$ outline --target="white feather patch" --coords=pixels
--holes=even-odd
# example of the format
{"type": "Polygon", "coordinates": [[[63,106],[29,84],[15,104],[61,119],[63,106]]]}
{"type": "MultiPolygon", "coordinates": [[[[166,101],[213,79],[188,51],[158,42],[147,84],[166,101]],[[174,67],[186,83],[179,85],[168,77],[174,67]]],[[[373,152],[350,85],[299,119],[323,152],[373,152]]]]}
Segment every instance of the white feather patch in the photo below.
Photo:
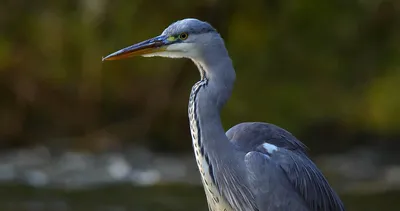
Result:
{"type": "Polygon", "coordinates": [[[266,143],[262,144],[262,145],[265,150],[267,150],[268,153],[271,154],[279,149],[278,148],[278,147],[272,144],[266,143]]]}

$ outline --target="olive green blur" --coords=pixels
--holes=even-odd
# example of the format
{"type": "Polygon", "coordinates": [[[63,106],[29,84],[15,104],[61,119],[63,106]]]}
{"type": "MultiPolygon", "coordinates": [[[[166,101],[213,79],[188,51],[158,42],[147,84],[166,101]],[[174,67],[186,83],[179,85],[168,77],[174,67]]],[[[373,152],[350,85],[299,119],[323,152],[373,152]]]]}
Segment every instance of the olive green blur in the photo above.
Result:
{"type": "MultiPolygon", "coordinates": [[[[108,53],[158,34],[173,21],[187,17],[193,17],[208,21],[219,30],[225,40],[236,69],[238,78],[233,95],[222,115],[226,129],[242,121],[262,121],[274,123],[291,131],[316,151],[327,151],[326,143],[318,145],[319,139],[330,134],[330,141],[336,140],[343,147],[351,146],[365,134],[386,138],[399,135],[400,115],[400,58],[399,2],[393,1],[372,1],[342,0],[338,1],[304,0],[300,1],[256,0],[241,1],[237,0],[201,1],[126,1],[89,0],[81,1],[68,0],[52,1],[3,1],[0,8],[0,94],[0,133],[1,147],[22,146],[65,136],[74,140],[67,143],[67,147],[100,151],[134,141],[150,145],[155,149],[172,150],[190,150],[190,139],[187,116],[187,101],[191,85],[200,77],[195,67],[190,61],[179,60],[135,58],[111,63],[102,63],[101,58],[108,53]],[[111,137],[112,143],[96,141],[105,134],[111,137]]],[[[335,151],[344,149],[336,146],[335,151]]]]}

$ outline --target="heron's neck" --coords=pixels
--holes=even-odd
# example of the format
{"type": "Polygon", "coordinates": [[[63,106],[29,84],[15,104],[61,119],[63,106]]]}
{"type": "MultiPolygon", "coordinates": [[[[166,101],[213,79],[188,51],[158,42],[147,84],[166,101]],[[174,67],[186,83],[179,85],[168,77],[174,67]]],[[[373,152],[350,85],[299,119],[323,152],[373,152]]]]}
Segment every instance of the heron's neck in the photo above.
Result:
{"type": "Polygon", "coordinates": [[[220,112],[230,96],[232,91],[235,79],[235,72],[232,65],[232,62],[228,56],[219,59],[213,58],[209,60],[194,61],[198,67],[202,77],[202,79],[193,86],[189,102],[189,115],[191,131],[194,147],[203,148],[200,153],[212,153],[214,157],[224,154],[219,151],[222,150],[227,150],[231,145],[225,133],[220,117],[220,112]]]}

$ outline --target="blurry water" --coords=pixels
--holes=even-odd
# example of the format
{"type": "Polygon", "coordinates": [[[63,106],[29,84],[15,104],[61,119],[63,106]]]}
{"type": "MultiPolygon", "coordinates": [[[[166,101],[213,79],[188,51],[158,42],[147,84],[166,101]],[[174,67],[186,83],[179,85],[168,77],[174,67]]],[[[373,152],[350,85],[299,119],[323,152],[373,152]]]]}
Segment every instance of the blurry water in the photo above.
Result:
{"type": "MultiPolygon", "coordinates": [[[[24,186],[14,185],[10,185],[0,187],[0,210],[3,211],[185,211],[207,211],[207,208],[202,187],[176,186],[160,186],[149,188],[139,188],[126,185],[108,187],[90,190],[71,191],[46,189],[37,189],[24,186]]],[[[400,204],[398,200],[400,193],[392,193],[380,194],[374,195],[342,196],[348,210],[355,211],[400,210],[400,204]]]]}

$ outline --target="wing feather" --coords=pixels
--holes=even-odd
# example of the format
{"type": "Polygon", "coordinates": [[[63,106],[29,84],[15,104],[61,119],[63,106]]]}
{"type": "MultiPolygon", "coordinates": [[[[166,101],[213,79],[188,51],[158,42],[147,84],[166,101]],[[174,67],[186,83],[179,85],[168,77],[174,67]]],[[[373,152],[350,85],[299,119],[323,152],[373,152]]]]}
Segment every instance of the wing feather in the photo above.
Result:
{"type": "Polygon", "coordinates": [[[245,161],[249,175],[248,180],[254,195],[254,199],[256,203],[258,211],[310,211],[307,204],[299,193],[293,190],[293,187],[289,180],[285,177],[285,173],[283,169],[268,156],[262,153],[253,151],[246,154],[245,161]]]}
{"type": "MultiPolygon", "coordinates": [[[[287,206],[295,204],[301,205],[304,202],[310,211],[345,211],[343,203],[331,187],[324,176],[317,167],[308,157],[306,153],[306,146],[289,132],[273,124],[258,122],[246,122],[236,125],[227,131],[227,136],[233,145],[240,151],[247,153],[245,157],[245,162],[249,176],[248,177],[249,183],[254,193],[259,211],[286,210],[282,207],[284,202],[287,206]],[[266,209],[274,205],[276,197],[280,203],[275,205],[279,208],[271,209],[266,209]],[[272,147],[270,145],[276,146],[276,150],[272,147]]],[[[299,208],[293,210],[303,210],[299,208]]]]}
{"type": "MultiPolygon", "coordinates": [[[[345,211],[343,204],[337,195],[330,186],[326,179],[311,160],[303,154],[299,152],[294,152],[280,148],[279,149],[265,158],[276,164],[282,171],[283,175],[293,187],[293,191],[296,191],[303,198],[310,210],[317,211],[345,211]]],[[[257,161],[252,162],[248,159],[247,164],[249,166],[255,165],[257,161]]],[[[259,175],[259,177],[265,177],[265,175],[259,175]]]]}

